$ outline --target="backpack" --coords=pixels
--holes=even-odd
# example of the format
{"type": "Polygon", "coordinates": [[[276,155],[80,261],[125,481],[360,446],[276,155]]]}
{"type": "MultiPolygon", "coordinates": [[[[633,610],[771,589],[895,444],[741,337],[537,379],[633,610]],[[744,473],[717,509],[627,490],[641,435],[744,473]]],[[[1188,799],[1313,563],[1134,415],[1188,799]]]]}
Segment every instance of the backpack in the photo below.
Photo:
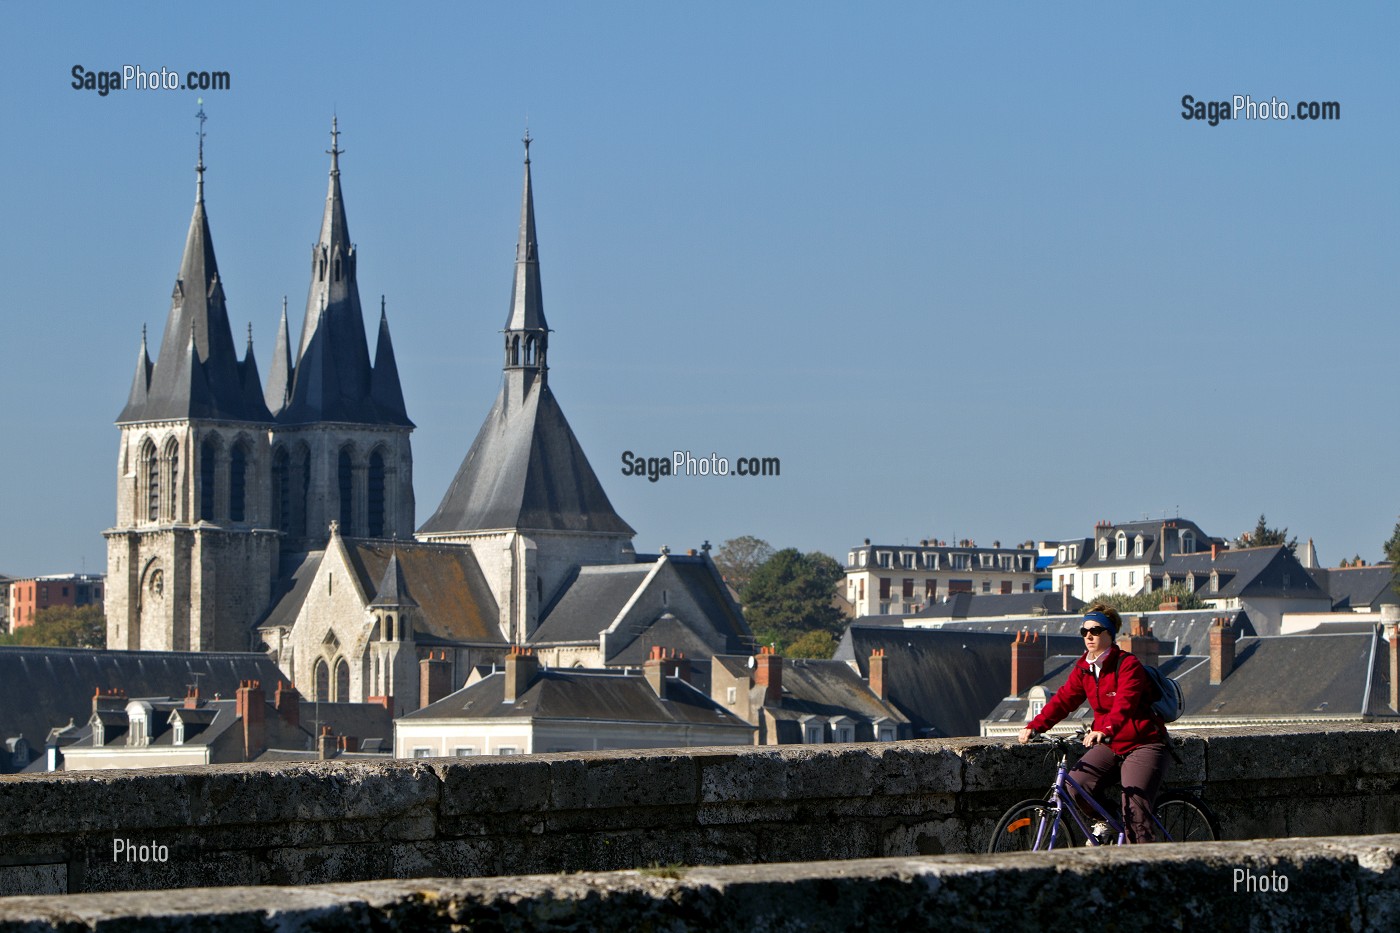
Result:
{"type": "Polygon", "coordinates": [[[1151,705],[1151,710],[1167,723],[1177,720],[1183,713],[1185,708],[1182,690],[1176,680],[1164,674],[1155,666],[1143,665],[1149,679],[1157,689],[1158,697],[1151,705]]]}

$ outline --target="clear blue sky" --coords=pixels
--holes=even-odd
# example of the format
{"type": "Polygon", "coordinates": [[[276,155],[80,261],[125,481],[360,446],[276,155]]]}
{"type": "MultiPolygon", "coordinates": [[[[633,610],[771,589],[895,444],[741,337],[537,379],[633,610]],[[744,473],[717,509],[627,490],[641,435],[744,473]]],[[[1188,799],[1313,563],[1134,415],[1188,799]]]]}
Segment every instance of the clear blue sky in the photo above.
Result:
{"type": "Polygon", "coordinates": [[[329,117],[340,115],[344,188],[366,309],[385,292],[414,435],[419,523],[432,513],[495,396],[516,236],[522,129],[530,121],[546,313],[553,329],[550,381],[617,509],[638,531],[637,548],[688,547],[744,534],[840,556],[856,542],[964,536],[986,543],[1087,535],[1095,522],[1178,512],[1223,536],[1251,527],[1259,513],[1315,541],[1328,564],[1357,552],[1374,561],[1399,512],[1395,361],[1400,339],[1399,13],[1394,5],[789,4],[522,4],[0,5],[0,271],[5,307],[0,356],[0,571],[17,574],[106,569],[102,531],[113,522],[117,428],[144,323],[159,342],[193,201],[196,93],[129,90],[104,96],[71,88],[71,67],[230,71],[231,90],[205,93],[208,211],[238,344],[249,321],[265,377],[283,294],[298,330],[325,190],[329,117]],[[782,457],[780,479],[635,479],[619,472],[626,451],[782,457]],[[1340,101],[1341,121],[1205,123],[1181,119],[1181,97],[1215,98],[1340,101]]]}

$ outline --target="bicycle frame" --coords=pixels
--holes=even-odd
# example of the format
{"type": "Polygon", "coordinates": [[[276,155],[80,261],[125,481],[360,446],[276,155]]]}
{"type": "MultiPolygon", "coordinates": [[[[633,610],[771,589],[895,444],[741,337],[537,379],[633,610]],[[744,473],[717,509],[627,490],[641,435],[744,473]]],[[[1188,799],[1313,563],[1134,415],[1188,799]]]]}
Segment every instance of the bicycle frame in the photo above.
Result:
{"type": "MultiPolygon", "coordinates": [[[[1056,777],[1047,796],[1056,816],[1050,822],[1048,839],[1043,837],[1047,827],[1043,824],[1039,827],[1034,846],[1035,851],[1054,848],[1065,812],[1069,814],[1091,846],[1114,844],[1123,845],[1127,843],[1126,825],[1111,813],[1068,774],[1068,750],[1061,745],[1056,777]],[[1090,830],[1074,799],[1065,788],[1066,782],[1076,791],[1080,799],[1085,800],[1117,836],[1112,843],[1101,842],[1090,830]]],[[[1162,840],[1174,841],[1152,808],[1149,813],[1162,840]]]]}

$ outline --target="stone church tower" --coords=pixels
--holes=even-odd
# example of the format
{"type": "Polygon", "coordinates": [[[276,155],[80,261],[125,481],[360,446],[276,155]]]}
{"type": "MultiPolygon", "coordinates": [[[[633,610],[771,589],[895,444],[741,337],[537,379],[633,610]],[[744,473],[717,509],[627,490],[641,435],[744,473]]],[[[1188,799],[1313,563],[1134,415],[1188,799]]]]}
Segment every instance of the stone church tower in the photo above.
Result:
{"type": "Polygon", "coordinates": [[[346,534],[364,538],[411,538],[415,521],[408,419],[383,304],[373,366],[366,342],[356,275],[356,249],[350,239],[340,184],[338,128],[333,120],[329,187],[318,242],[313,246],[311,284],[301,338],[293,357],[284,308],[267,387],[261,385],[250,341],[242,361],[236,354],[204,204],[203,117],[202,110],[196,203],[158,357],[152,365],[143,337],[128,402],[117,421],[120,431],[117,524],[105,533],[108,543],[107,627],[109,648],[132,650],[249,650],[258,644],[254,627],[270,608],[282,558],[325,546],[332,521],[346,534]]]}
{"type": "Polygon", "coordinates": [[[511,305],[504,331],[503,381],[494,404],[435,514],[417,532],[421,541],[469,543],[499,607],[502,636],[512,643],[524,644],[538,625],[545,607],[568,584],[580,565],[631,562],[633,529],[616,513],[548,385],[549,330],[543,308],[527,133],[525,140],[524,184],[511,305]]]}
{"type": "Polygon", "coordinates": [[[201,132],[195,204],[158,358],[152,366],[143,337],[128,401],[117,420],[121,433],[118,466],[117,522],[108,532],[107,608],[108,647],[131,650],[247,650],[251,629],[268,604],[278,560],[279,543],[268,493],[270,412],[264,402],[250,340],[242,361],[236,354],[205,207],[201,132]]]}
{"type": "Polygon", "coordinates": [[[301,335],[293,358],[284,308],[265,396],[276,422],[272,435],[270,499],[274,526],[284,534],[283,550],[298,552],[325,546],[331,521],[338,522],[342,536],[410,539],[415,525],[410,434],[414,426],[406,412],[386,315],[382,305],[374,364],[370,363],[357,280],[357,251],[350,238],[340,181],[338,127],[333,119],[329,185],[318,242],[312,247],[311,280],[301,335]]]}

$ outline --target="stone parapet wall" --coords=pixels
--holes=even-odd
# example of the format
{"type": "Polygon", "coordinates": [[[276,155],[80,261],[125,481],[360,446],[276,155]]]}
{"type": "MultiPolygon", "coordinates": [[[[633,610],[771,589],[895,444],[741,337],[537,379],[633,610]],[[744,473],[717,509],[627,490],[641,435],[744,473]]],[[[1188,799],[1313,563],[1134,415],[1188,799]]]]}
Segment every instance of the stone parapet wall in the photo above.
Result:
{"type": "MultiPolygon", "coordinates": [[[[271,766],[258,765],[0,777],[0,895],[155,889],[219,885],[293,885],[420,877],[467,877],[623,869],[653,865],[725,865],[979,852],[1000,812],[1020,798],[1042,796],[1054,772],[1045,748],[1008,746],[977,738],[849,745],[575,753],[514,757],[271,766]],[[114,852],[119,844],[167,853],[164,861],[134,861],[114,852]]],[[[1228,838],[1400,832],[1400,727],[1369,725],[1288,731],[1221,730],[1200,736],[1179,735],[1184,762],[1171,777],[1175,783],[1202,783],[1228,838]]]]}
{"type": "Polygon", "coordinates": [[[218,930],[230,933],[360,930],[445,930],[550,931],[604,930],[737,931],[941,930],[945,933],[1007,929],[1224,930],[1393,929],[1400,924],[1400,835],[1112,848],[997,857],[941,856],[475,879],[421,879],[293,887],[209,888],[180,891],[0,898],[0,933],[138,928],[153,933],[218,930]]]}

